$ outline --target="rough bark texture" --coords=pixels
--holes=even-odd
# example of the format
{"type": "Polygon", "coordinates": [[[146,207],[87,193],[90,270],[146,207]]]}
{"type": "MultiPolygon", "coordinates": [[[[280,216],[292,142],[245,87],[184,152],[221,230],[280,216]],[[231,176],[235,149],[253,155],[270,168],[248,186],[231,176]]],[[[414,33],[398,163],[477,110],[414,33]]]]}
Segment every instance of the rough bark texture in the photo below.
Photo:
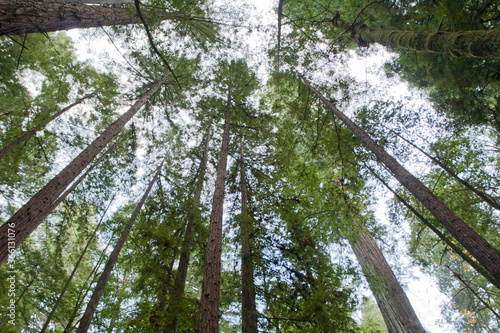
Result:
{"type": "Polygon", "coordinates": [[[358,126],[342,113],[334,104],[329,101],[316,90],[310,84],[305,78],[301,76],[302,80],[309,88],[327,107],[335,115],[358,137],[365,146],[368,149],[391,171],[396,179],[417,198],[463,247],[494,277],[496,281],[500,282],[500,252],[496,249],[483,238],[472,228],[461,219],[434,194],[416,178],[411,174],[381,147],[373,140],[358,126]]]}
{"type": "Polygon", "coordinates": [[[355,254],[378,304],[389,332],[390,333],[424,333],[426,332],[419,321],[407,297],[381,252],[375,241],[366,228],[362,225],[362,229],[356,240],[349,240],[355,254]]]}
{"type": "Polygon", "coordinates": [[[231,108],[232,99],[231,94],[231,90],[229,87],[226,110],[222,145],[217,170],[215,188],[213,199],[205,261],[198,324],[198,333],[219,333],[219,328],[220,285],[221,269],[222,235],[223,207],[227,161],[229,146],[230,130],[231,108]]]}
{"type": "Polygon", "coordinates": [[[194,194],[193,203],[188,214],[188,221],[181,249],[181,252],[176,277],[172,291],[170,303],[167,313],[169,314],[166,326],[164,330],[166,332],[177,332],[178,317],[181,299],[184,293],[190,256],[192,247],[194,228],[196,221],[197,212],[201,196],[207,165],[211,132],[211,123],[210,123],[207,130],[204,150],[200,165],[200,169],[194,194]]]}
{"type": "MultiPolygon", "coordinates": [[[[11,0],[0,0],[0,35],[13,35],[31,33],[44,33],[77,28],[97,28],[103,26],[125,25],[134,24],[142,23],[134,9],[83,4],[75,2],[69,3],[62,0],[25,0],[21,1],[11,0]]],[[[199,17],[187,16],[181,13],[175,12],[167,12],[159,10],[151,11],[145,12],[144,16],[148,19],[148,23],[157,22],[169,19],[174,20],[184,19],[205,20],[199,17]]]]}
{"type": "Polygon", "coordinates": [[[114,5],[118,5],[132,3],[135,1],[131,0],[55,0],[55,1],[71,3],[90,4],[99,4],[114,5]]]}
{"type": "Polygon", "coordinates": [[[334,26],[350,32],[359,45],[366,46],[370,43],[377,43],[389,47],[411,49],[417,51],[439,53],[459,57],[500,58],[500,29],[456,32],[425,32],[403,31],[395,31],[371,29],[365,25],[361,24],[350,25],[340,19],[340,15],[336,15],[331,21],[334,26]]]}
{"type": "Polygon", "coordinates": [[[86,99],[92,95],[92,94],[85,96],[64,108],[61,109],[55,113],[47,119],[42,121],[29,130],[25,132],[15,139],[10,143],[3,147],[0,151],[0,159],[2,159],[5,155],[9,153],[24,142],[33,136],[45,126],[52,121],[73,107],[81,103],[86,99]]]}
{"type": "Polygon", "coordinates": [[[75,28],[85,28],[116,25],[120,25],[137,24],[139,21],[134,10],[122,8],[98,6],[94,6],[76,3],[66,3],[59,1],[55,1],[25,0],[21,1],[13,0],[0,0],[0,35],[12,35],[30,33],[50,32],[62,30],[67,30],[75,28]]]}
{"type": "Polygon", "coordinates": [[[250,237],[251,229],[251,223],[248,212],[248,199],[247,182],[245,172],[244,149],[244,141],[242,136],[240,144],[240,183],[242,200],[241,205],[241,254],[242,262],[241,266],[242,286],[242,333],[258,333],[258,318],[256,309],[252,254],[251,250],[252,246],[250,237]]]}
{"type": "Polygon", "coordinates": [[[141,210],[143,205],[160,173],[167,156],[165,156],[158,169],[141,199],[137,205],[120,237],[115,246],[106,264],[87,306],[82,318],[81,318],[79,327],[75,333],[85,333],[87,332],[96,310],[109,278],[123,246],[135,222],[135,221],[141,210]]]}
{"type": "Polygon", "coordinates": [[[166,76],[153,85],[130,109],[111,125],[57,175],[44,187],[36,194],[6,222],[0,228],[0,265],[6,260],[9,254],[9,249],[16,248],[27,238],[52,211],[56,207],[53,204],[70,183],[90,164],[97,155],[119,132],[125,125],[138,111],[158,90],[165,81],[166,76]],[[14,233],[13,242],[9,245],[9,233],[14,233]]]}

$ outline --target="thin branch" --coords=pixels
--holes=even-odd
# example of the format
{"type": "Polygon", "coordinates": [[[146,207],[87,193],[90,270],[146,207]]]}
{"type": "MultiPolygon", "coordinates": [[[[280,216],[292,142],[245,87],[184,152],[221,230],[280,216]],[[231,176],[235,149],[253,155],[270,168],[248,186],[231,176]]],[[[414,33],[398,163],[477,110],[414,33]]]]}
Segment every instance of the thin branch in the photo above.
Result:
{"type": "Polygon", "coordinates": [[[139,0],[135,0],[135,5],[137,13],[138,16],[143,24],[147,34],[150,44],[154,51],[159,57],[167,68],[171,73],[179,87],[180,89],[181,87],[177,77],[168,63],[161,53],[159,51],[154,43],[153,37],[145,20],[141,12],[140,7],[140,2],[139,0]]]}
{"type": "Polygon", "coordinates": [[[127,63],[140,77],[145,78],[145,76],[138,70],[128,61],[123,54],[115,44],[113,40],[106,30],[105,30],[103,26],[101,24],[101,28],[107,36],[110,41],[114,47],[122,57],[127,63]]]}

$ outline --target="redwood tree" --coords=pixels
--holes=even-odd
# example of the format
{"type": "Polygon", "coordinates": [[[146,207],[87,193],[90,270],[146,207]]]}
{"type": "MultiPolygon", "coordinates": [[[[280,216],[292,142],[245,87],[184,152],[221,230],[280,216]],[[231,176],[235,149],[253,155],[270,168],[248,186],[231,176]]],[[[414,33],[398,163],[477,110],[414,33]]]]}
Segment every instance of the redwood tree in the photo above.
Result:
{"type": "Polygon", "coordinates": [[[334,115],[338,117],[378,159],[392,172],[395,178],[419,200],[450,233],[497,281],[500,281],[500,252],[491,245],[472,228],[459,217],[431,191],[401,165],[380,146],[372,139],[368,136],[366,132],[357,125],[341,112],[336,106],[317,91],[304,77],[299,74],[302,80],[312,93],[313,92],[334,115]]]}
{"type": "Polygon", "coordinates": [[[446,54],[453,56],[485,58],[500,58],[500,29],[451,32],[423,32],[396,30],[391,30],[373,29],[361,23],[350,24],[344,21],[340,17],[340,13],[336,12],[334,16],[330,21],[334,26],[349,32],[359,45],[366,46],[370,43],[377,43],[388,47],[399,48],[404,48],[419,51],[446,54]]]}
{"type": "Polygon", "coordinates": [[[364,225],[360,225],[361,230],[355,239],[351,238],[349,241],[378,304],[389,332],[390,333],[406,332],[425,333],[426,331],[422,326],[401,286],[376,243],[374,239],[364,225]]]}
{"type": "MultiPolygon", "coordinates": [[[[32,33],[44,33],[63,30],[68,30],[76,28],[94,28],[104,26],[111,26],[137,24],[141,23],[139,18],[134,9],[118,7],[111,7],[85,4],[76,2],[69,2],[57,0],[23,0],[22,2],[14,0],[0,0],[0,35],[12,35],[32,33]]],[[[144,16],[153,21],[171,20],[180,22],[189,21],[197,26],[199,24],[209,26],[209,22],[202,17],[186,15],[178,10],[155,10],[144,13],[144,16]]]]}
{"type": "Polygon", "coordinates": [[[146,199],[148,196],[156,180],[160,174],[164,163],[168,155],[166,155],[162,161],[141,199],[137,205],[120,237],[115,246],[107,262],[86,308],[83,316],[80,321],[80,324],[76,332],[79,333],[83,333],[87,332],[93,317],[112,271],[122,248],[125,243],[146,199]]]}
{"type": "Polygon", "coordinates": [[[177,271],[172,290],[169,306],[167,311],[168,315],[167,322],[165,329],[166,332],[174,332],[177,330],[178,318],[181,299],[184,293],[191,252],[195,226],[197,222],[198,207],[200,202],[207,165],[212,124],[210,122],[207,129],[203,154],[201,159],[199,172],[193,199],[193,203],[189,210],[188,217],[188,221],[182,244],[177,271]]]}
{"type": "Polygon", "coordinates": [[[227,159],[229,151],[229,144],[231,120],[231,116],[233,105],[240,105],[246,102],[246,99],[256,87],[257,83],[254,72],[249,71],[247,64],[242,60],[237,60],[230,63],[222,62],[217,74],[216,81],[219,85],[226,92],[226,96],[225,118],[221,149],[216,175],[216,179],[211,212],[208,240],[206,250],[202,288],[200,304],[200,311],[198,321],[198,332],[203,333],[217,333],[219,328],[220,285],[221,269],[222,235],[223,209],[225,186],[227,159]]]}
{"type": "Polygon", "coordinates": [[[221,149],[216,175],[215,189],[213,199],[205,261],[198,324],[198,333],[215,333],[219,331],[220,280],[221,274],[222,231],[224,196],[227,160],[229,149],[230,127],[232,104],[232,95],[231,84],[228,84],[227,101],[224,126],[221,149]]]}
{"type": "Polygon", "coordinates": [[[247,181],[245,171],[244,148],[244,140],[241,136],[240,149],[240,178],[241,202],[241,222],[240,226],[241,242],[241,277],[242,299],[242,333],[258,333],[258,320],[255,299],[255,291],[253,271],[252,248],[251,234],[252,230],[251,218],[248,211],[248,198],[247,181]]]}
{"type": "Polygon", "coordinates": [[[150,89],[139,98],[130,109],[111,125],[85,149],[67,166],[36,194],[7,221],[0,228],[0,264],[6,260],[9,255],[13,255],[13,249],[17,248],[40,224],[56,207],[53,204],[63,192],[76,178],[94,159],[97,155],[120,131],[127,123],[150,98],[156,93],[168,77],[165,76],[153,84],[150,89]]]}

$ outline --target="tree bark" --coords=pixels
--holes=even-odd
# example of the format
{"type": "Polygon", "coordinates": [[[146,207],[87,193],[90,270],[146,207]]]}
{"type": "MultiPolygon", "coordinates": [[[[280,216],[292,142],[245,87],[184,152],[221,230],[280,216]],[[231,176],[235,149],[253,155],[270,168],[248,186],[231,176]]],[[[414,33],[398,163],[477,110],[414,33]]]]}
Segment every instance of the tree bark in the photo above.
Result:
{"type": "Polygon", "coordinates": [[[53,0],[56,1],[69,3],[90,4],[96,4],[115,5],[130,4],[134,2],[133,0],[53,0]]]}
{"type": "Polygon", "coordinates": [[[93,95],[95,93],[92,93],[81,98],[66,107],[61,109],[48,118],[43,120],[39,123],[29,130],[24,132],[10,143],[3,147],[0,151],[0,160],[6,155],[33,136],[45,126],[52,121],[73,107],[81,103],[85,100],[93,95]]]}
{"type": "Polygon", "coordinates": [[[303,76],[300,76],[307,87],[324,103],[326,107],[344,123],[360,140],[393,174],[395,178],[419,200],[431,213],[470,254],[500,283],[500,252],[497,250],[469,226],[448,207],[443,202],[415,177],[411,174],[370,137],[357,125],[347,117],[332,103],[323,96],[314,88],[310,84],[303,76]]]}
{"type": "Polygon", "coordinates": [[[38,226],[52,211],[55,207],[52,205],[66,188],[92,161],[97,155],[119,132],[126,124],[138,111],[158,90],[162,84],[166,81],[167,77],[164,77],[157,82],[143,95],[138,100],[130,109],[111,125],[44,187],[36,194],[6,222],[0,228],[0,265],[4,262],[9,255],[14,256],[14,249],[18,247],[38,226]]]}
{"type": "Polygon", "coordinates": [[[216,176],[215,189],[213,199],[205,261],[198,324],[198,333],[219,333],[219,328],[220,285],[221,269],[222,235],[223,209],[226,172],[230,133],[231,107],[232,100],[231,87],[229,87],[228,92],[223,137],[221,151],[216,176]]]}
{"type": "Polygon", "coordinates": [[[78,293],[76,304],[74,305],[73,309],[63,333],[67,333],[72,332],[76,329],[77,322],[74,326],[73,323],[76,319],[76,318],[80,311],[79,310],[84,301],[91,289],[90,288],[94,281],[97,274],[98,269],[99,269],[107,251],[113,239],[112,236],[105,248],[102,250],[100,255],[93,269],[88,276],[83,285],[84,286],[78,293]]]}
{"type": "Polygon", "coordinates": [[[82,260],[85,255],[87,250],[94,238],[110,206],[113,201],[116,194],[115,194],[110,201],[99,222],[95,228],[93,233],[89,239],[78,260],[74,267],[59,296],[44,324],[40,332],[40,333],[44,333],[47,329],[49,324],[58,307],[64,296],[82,260]]]}
{"type": "Polygon", "coordinates": [[[167,323],[164,330],[166,332],[177,332],[178,317],[181,299],[184,293],[192,245],[195,224],[197,223],[197,218],[198,208],[201,196],[207,166],[212,123],[210,121],[207,131],[205,141],[205,145],[202,158],[200,164],[200,169],[194,194],[193,203],[188,214],[188,224],[187,224],[178,265],[177,272],[172,291],[170,303],[167,310],[168,316],[167,323]]]}
{"type": "Polygon", "coordinates": [[[65,191],[53,202],[49,208],[50,212],[57,208],[60,203],[65,200],[67,196],[75,190],[78,186],[94,169],[97,166],[104,160],[108,153],[115,149],[117,144],[121,141],[122,137],[119,137],[112,146],[107,149],[77,180],[73,182],[69,188],[65,191]]]}
{"type": "Polygon", "coordinates": [[[382,314],[389,333],[426,333],[415,313],[406,295],[372,236],[364,226],[361,226],[361,231],[355,240],[349,239],[350,243],[377,302],[382,314]]]}
{"type": "Polygon", "coordinates": [[[31,33],[44,33],[63,30],[69,30],[75,28],[86,28],[106,26],[136,24],[140,23],[134,10],[125,8],[121,8],[100,6],[94,6],[77,3],[70,3],[58,1],[22,0],[24,1],[0,0],[0,35],[13,35],[31,33]]]}
{"type": "Polygon", "coordinates": [[[392,192],[399,201],[407,208],[430,229],[448,246],[473,268],[484,277],[491,283],[500,289],[500,284],[477,262],[471,257],[467,254],[456,244],[451,240],[431,223],[423,216],[412,206],[405,200],[393,189],[379,176],[375,172],[375,171],[365,164],[365,165],[370,171],[388,190],[392,192]]]}
{"type": "Polygon", "coordinates": [[[411,49],[417,51],[445,54],[456,57],[500,58],[500,29],[471,31],[453,32],[422,32],[395,30],[388,30],[372,29],[363,24],[355,24],[351,25],[340,19],[340,15],[338,11],[333,19],[329,21],[336,27],[350,32],[356,42],[361,46],[367,46],[371,43],[377,43],[387,47],[411,49]]]}
{"type": "Polygon", "coordinates": [[[258,319],[255,298],[255,291],[253,271],[252,248],[251,240],[250,236],[252,227],[248,211],[248,196],[247,183],[245,171],[244,150],[244,140],[241,136],[240,149],[240,183],[242,200],[241,198],[241,247],[241,255],[242,261],[241,265],[242,301],[242,333],[258,333],[258,319]]]}
{"type": "MultiPolygon", "coordinates": [[[[60,0],[25,0],[21,1],[11,0],[0,0],[0,36],[5,35],[15,35],[31,33],[43,33],[80,28],[98,28],[104,26],[139,24],[142,23],[134,9],[82,4],[77,1],[68,2],[60,0]]],[[[177,20],[184,19],[201,21],[205,21],[204,18],[186,15],[179,12],[168,12],[160,10],[145,12],[144,16],[148,18],[148,21],[156,22],[166,20],[177,20]]],[[[106,4],[107,1],[99,2],[96,0],[88,3],[99,3],[106,4]]]]}
{"type": "Polygon", "coordinates": [[[82,318],[81,318],[79,327],[75,333],[85,333],[87,332],[93,317],[112,271],[122,248],[141,210],[143,205],[151,190],[156,180],[160,174],[164,163],[167,157],[167,154],[162,161],[158,169],[141,199],[137,205],[120,237],[115,246],[109,258],[96,286],[82,318]]]}

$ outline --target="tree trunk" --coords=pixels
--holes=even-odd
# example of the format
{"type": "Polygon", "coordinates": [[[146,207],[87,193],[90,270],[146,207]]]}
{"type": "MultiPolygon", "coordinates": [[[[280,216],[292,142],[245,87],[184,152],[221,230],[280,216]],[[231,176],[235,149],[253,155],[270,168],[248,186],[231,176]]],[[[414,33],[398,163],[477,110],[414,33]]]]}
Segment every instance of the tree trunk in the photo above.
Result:
{"type": "Polygon", "coordinates": [[[340,14],[337,12],[334,18],[330,21],[335,27],[349,31],[360,46],[368,46],[369,43],[377,43],[387,47],[412,49],[418,51],[446,54],[457,57],[500,58],[500,29],[456,32],[421,32],[396,30],[394,31],[388,30],[372,29],[363,24],[355,24],[351,25],[340,19],[340,14]]]}
{"type": "Polygon", "coordinates": [[[108,153],[114,150],[119,142],[121,141],[122,137],[119,137],[112,146],[107,149],[77,180],[73,182],[69,188],[65,191],[53,202],[49,208],[49,211],[52,212],[56,208],[57,208],[60,203],[65,200],[67,196],[75,190],[78,186],[94,169],[97,166],[104,160],[108,153]]]}
{"type": "Polygon", "coordinates": [[[424,333],[426,332],[419,321],[407,297],[373,238],[365,227],[361,226],[361,231],[355,240],[349,239],[350,243],[377,302],[382,314],[389,333],[424,333]]]}
{"type": "Polygon", "coordinates": [[[0,0],[0,35],[13,35],[31,33],[44,33],[62,30],[67,30],[75,28],[86,28],[106,26],[136,24],[140,22],[134,10],[123,8],[119,8],[100,6],[91,6],[83,4],[58,1],[22,0],[24,1],[8,0],[0,0]]]}
{"type": "Polygon", "coordinates": [[[73,323],[76,319],[77,315],[79,314],[79,310],[91,289],[92,284],[94,283],[95,277],[98,273],[97,272],[102,262],[113,239],[113,236],[112,236],[105,248],[101,252],[96,264],[95,264],[93,269],[90,273],[82,286],[86,288],[81,289],[78,293],[76,304],[74,306],[71,314],[67,324],[63,332],[63,333],[67,333],[75,331],[77,322],[74,326],[73,323]]]}
{"type": "Polygon", "coordinates": [[[365,165],[378,180],[390,191],[394,194],[397,199],[430,229],[448,246],[473,268],[484,277],[491,283],[500,289],[500,285],[480,264],[467,254],[456,244],[451,240],[431,223],[423,216],[412,206],[405,200],[393,189],[380,177],[375,173],[375,171],[365,164],[365,165]]]}
{"type": "Polygon", "coordinates": [[[205,261],[198,324],[198,333],[219,333],[219,328],[220,285],[221,269],[222,235],[223,210],[226,172],[230,133],[231,107],[232,100],[231,89],[229,86],[222,144],[216,176],[215,189],[213,199],[208,238],[205,261]]]}
{"type": "Polygon", "coordinates": [[[56,1],[69,3],[90,4],[119,5],[126,4],[130,4],[134,2],[133,0],[53,0],[56,1]]]}
{"type": "Polygon", "coordinates": [[[85,333],[87,332],[93,317],[112,271],[122,248],[141,210],[143,205],[151,190],[156,180],[160,174],[164,163],[167,157],[166,155],[158,168],[158,169],[141,199],[137,205],[120,237],[115,246],[109,258],[96,286],[82,318],[81,318],[79,327],[75,333],[85,333]]]}
{"type": "Polygon", "coordinates": [[[193,203],[188,214],[188,222],[183,240],[177,272],[172,291],[170,303],[167,312],[169,315],[164,331],[173,333],[177,331],[178,317],[181,299],[184,293],[190,256],[192,247],[194,228],[197,221],[198,208],[201,196],[207,165],[212,122],[210,122],[207,130],[203,155],[200,164],[200,169],[194,194],[193,203]]]}
{"type": "Polygon", "coordinates": [[[5,223],[0,228],[0,264],[4,262],[9,255],[14,256],[14,249],[18,247],[38,226],[51,212],[55,207],[52,205],[66,188],[92,161],[96,156],[119,132],[125,125],[138,111],[158,90],[162,84],[166,81],[166,77],[164,77],[154,84],[130,109],[111,125],[44,187],[36,194],[5,223]]]}
{"type": "MultiPolygon", "coordinates": [[[[140,24],[141,22],[135,10],[127,8],[112,7],[82,4],[74,2],[70,3],[59,0],[25,0],[21,1],[13,0],[0,0],[0,36],[5,35],[14,35],[30,33],[44,33],[77,28],[98,28],[102,26],[112,26],[119,25],[140,24]]],[[[160,21],[168,19],[174,20],[179,19],[193,18],[177,12],[167,12],[160,10],[155,10],[143,14],[151,21],[160,21]]]]}
{"type": "Polygon", "coordinates": [[[93,95],[93,93],[83,97],[71,104],[66,107],[61,109],[48,118],[43,120],[32,128],[19,136],[10,143],[3,147],[0,151],[0,160],[6,155],[33,136],[45,126],[52,121],[73,107],[81,103],[85,100],[93,95]]]}
{"type": "Polygon", "coordinates": [[[373,152],[378,159],[391,171],[396,179],[418,199],[466,250],[470,252],[473,257],[500,283],[500,252],[497,250],[461,219],[424,185],[415,177],[411,174],[402,166],[380,146],[373,140],[358,126],[347,117],[332,103],[323,96],[314,88],[310,84],[305,78],[301,76],[302,80],[308,87],[327,107],[335,115],[352,131],[369,150],[373,152]]]}
{"type": "Polygon", "coordinates": [[[247,183],[245,171],[244,150],[244,140],[241,136],[240,149],[240,178],[241,194],[242,198],[241,205],[241,252],[242,264],[241,262],[242,290],[242,333],[258,333],[258,318],[256,309],[255,294],[252,254],[251,250],[252,246],[250,236],[252,227],[248,211],[248,198],[247,183]]]}
{"type": "Polygon", "coordinates": [[[74,267],[59,296],[44,324],[40,332],[40,333],[44,333],[48,327],[52,318],[55,313],[67,290],[82,260],[85,255],[87,250],[94,238],[110,206],[113,201],[116,194],[115,194],[110,201],[99,222],[95,228],[93,233],[89,239],[78,260],[74,267]]]}

